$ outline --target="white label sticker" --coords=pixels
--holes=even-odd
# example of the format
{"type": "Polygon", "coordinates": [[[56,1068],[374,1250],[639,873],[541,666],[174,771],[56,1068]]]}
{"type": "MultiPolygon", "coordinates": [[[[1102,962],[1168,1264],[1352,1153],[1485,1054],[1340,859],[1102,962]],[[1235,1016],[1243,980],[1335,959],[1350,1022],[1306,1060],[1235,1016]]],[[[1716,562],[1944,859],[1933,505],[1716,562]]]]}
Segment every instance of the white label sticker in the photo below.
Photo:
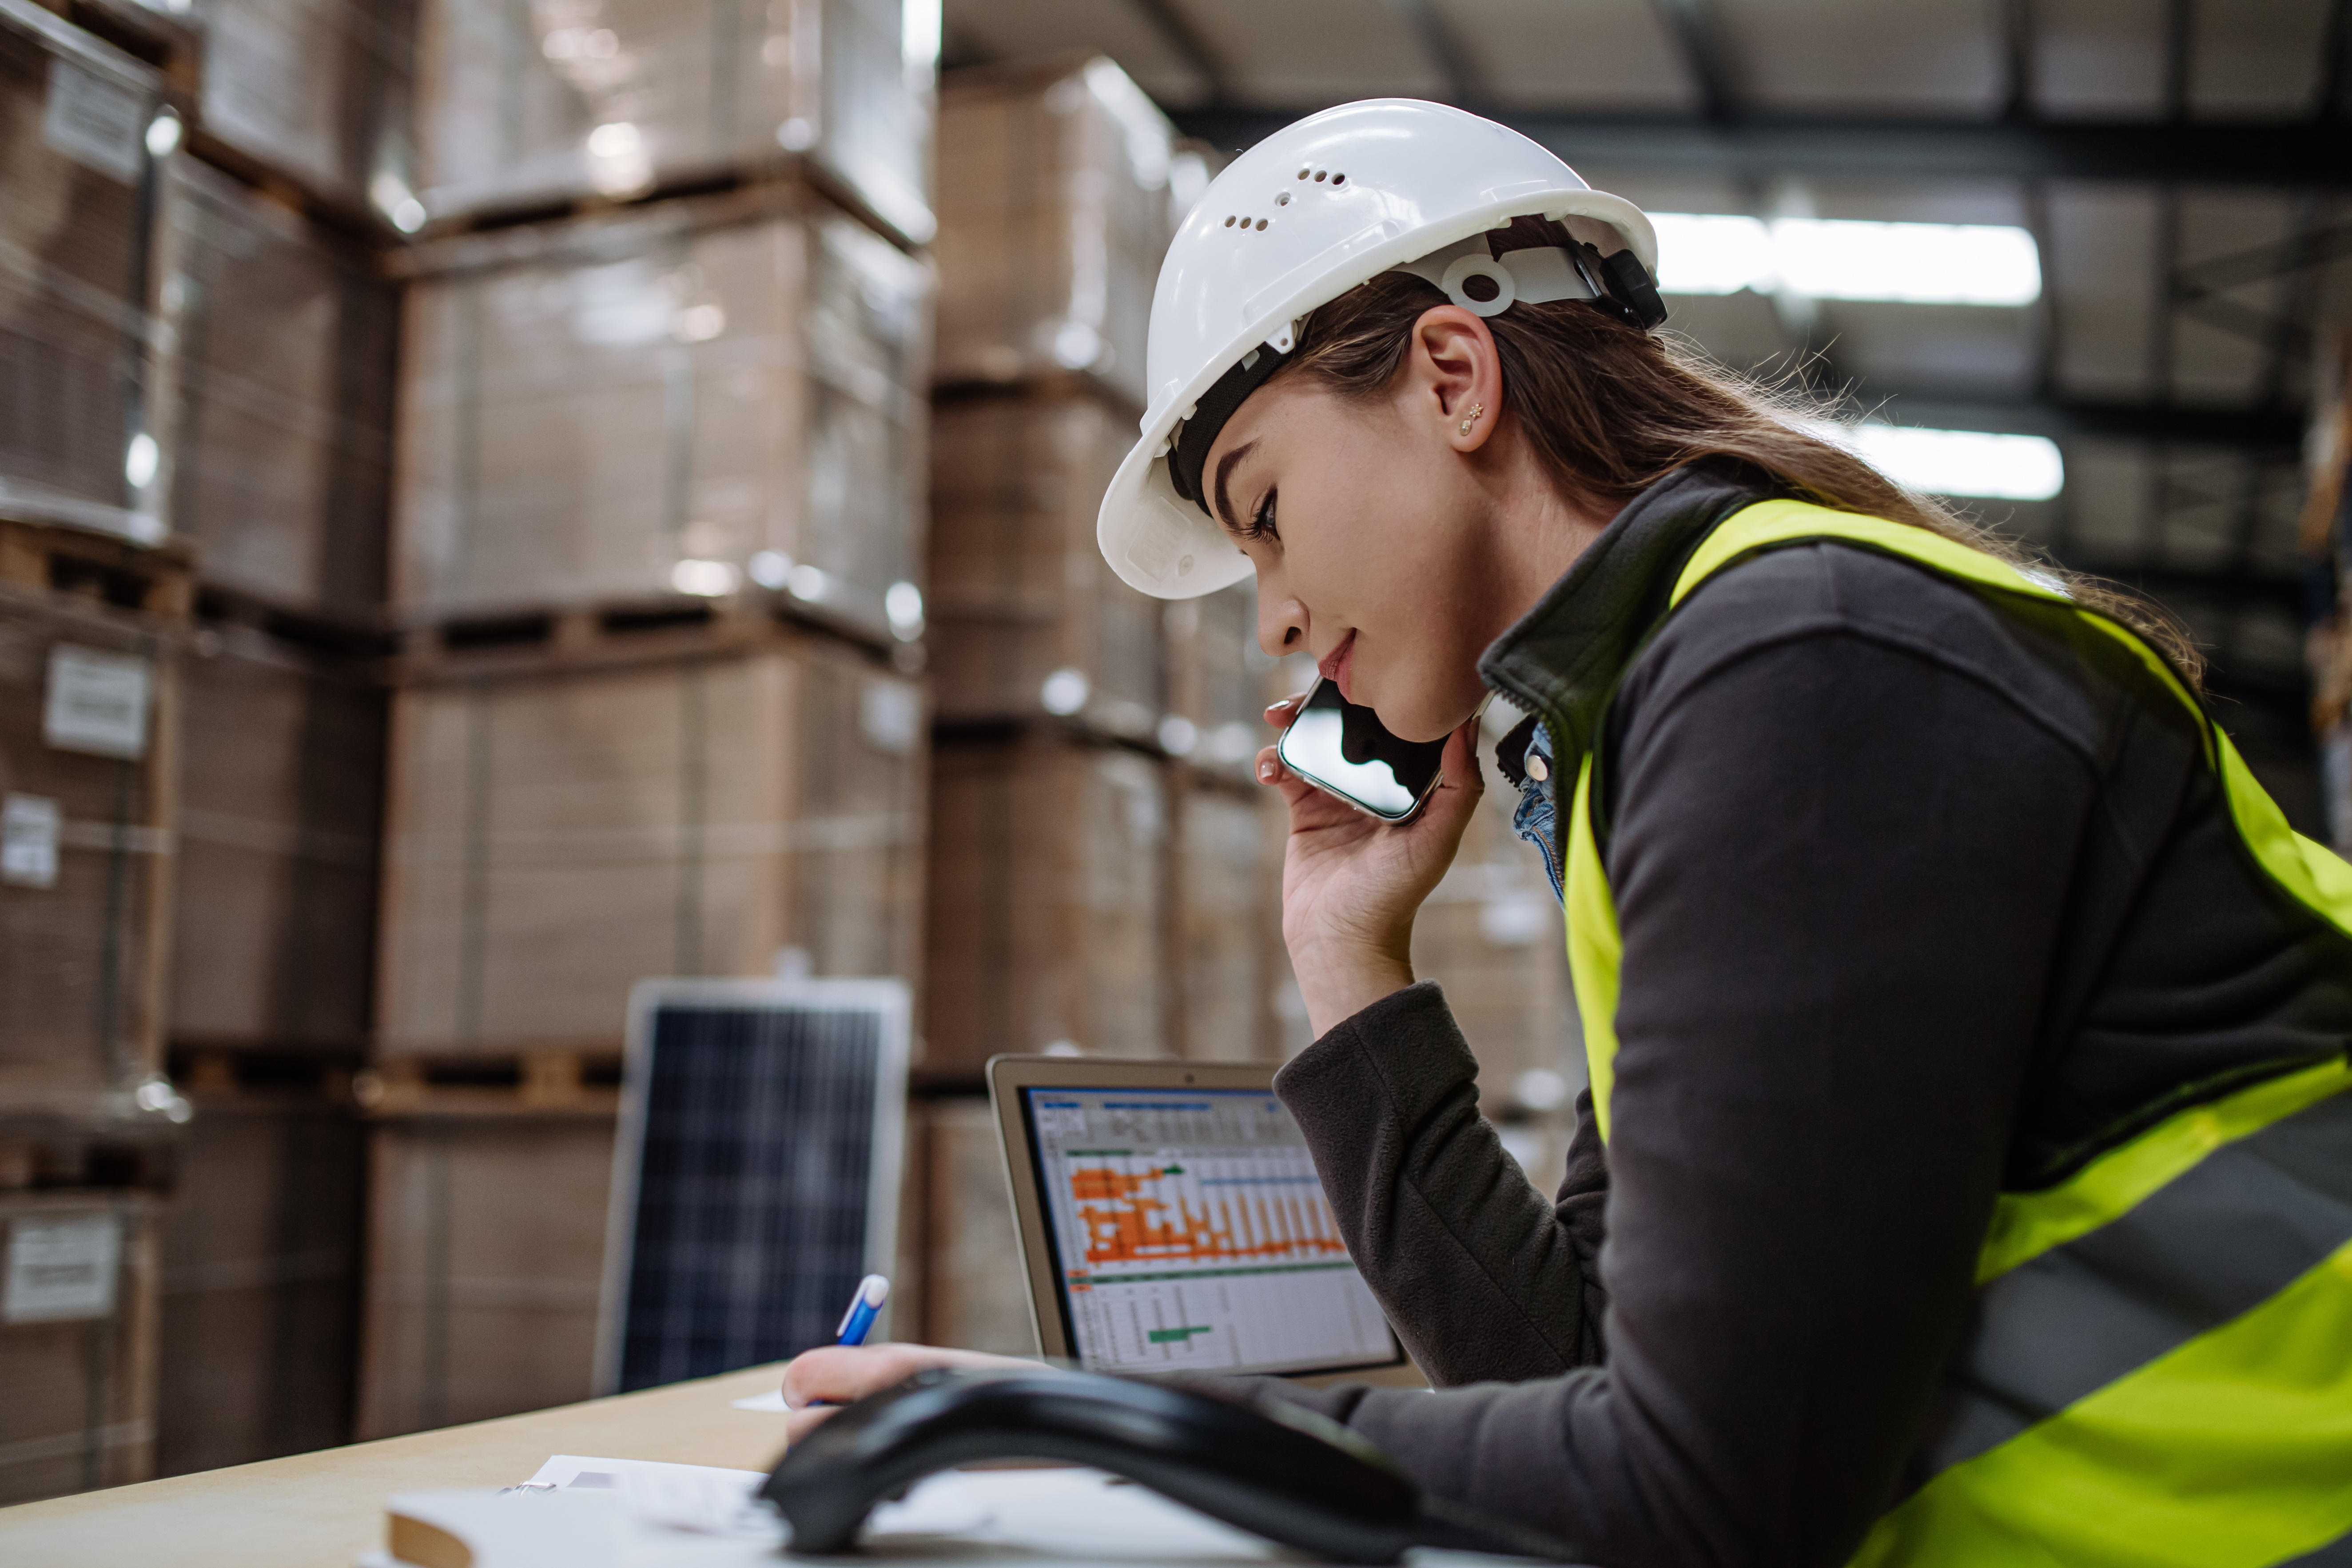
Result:
{"type": "Polygon", "coordinates": [[[142,757],[147,742],[150,679],[149,663],[143,658],[61,643],[55,646],[50,658],[43,738],[54,748],[126,759],[142,757]]]}
{"type": "Polygon", "coordinates": [[[49,1219],[18,1218],[10,1227],[4,1296],[0,1296],[0,1321],[15,1324],[109,1317],[114,1310],[122,1233],[116,1215],[103,1213],[49,1219]]]}
{"type": "Polygon", "coordinates": [[[43,139],[52,149],[126,184],[136,184],[140,175],[144,121],[142,96],[130,88],[110,81],[59,57],[51,60],[43,124],[43,139]]]}
{"type": "Polygon", "coordinates": [[[0,881],[8,885],[42,889],[53,888],[58,879],[61,816],[58,803],[53,799],[10,793],[0,805],[0,881]]]}

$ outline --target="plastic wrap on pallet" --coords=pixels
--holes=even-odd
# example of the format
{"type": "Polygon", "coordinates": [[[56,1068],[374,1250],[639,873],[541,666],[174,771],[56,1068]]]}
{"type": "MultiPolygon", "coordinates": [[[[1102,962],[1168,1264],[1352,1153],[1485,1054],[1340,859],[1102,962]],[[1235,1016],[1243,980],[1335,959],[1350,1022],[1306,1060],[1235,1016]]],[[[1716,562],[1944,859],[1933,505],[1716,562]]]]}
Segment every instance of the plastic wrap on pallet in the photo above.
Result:
{"type": "Polygon", "coordinates": [[[0,859],[0,1116],[47,1114],[102,1121],[140,1114],[131,1099],[158,1063],[160,897],[172,845],[163,763],[172,722],[174,642],[164,629],[136,616],[64,606],[52,597],[0,588],[0,820],[5,820],[5,851],[0,859]]]}
{"type": "Polygon", "coordinates": [[[698,228],[691,204],[515,236],[462,252],[488,262],[419,282],[411,292],[395,512],[395,604],[411,619],[765,587],[787,591],[825,613],[887,636],[891,585],[919,577],[926,411],[920,397],[929,342],[930,272],[836,210],[803,199],[790,215],[698,228]],[[526,240],[537,248],[520,259],[499,247],[526,240]]]}
{"type": "Polygon", "coordinates": [[[1164,916],[1169,818],[1164,764],[1126,748],[1076,744],[1041,735],[1008,742],[944,745],[934,753],[925,1044],[919,1068],[936,1076],[976,1078],[990,1055],[1073,1047],[1090,1054],[1130,1057],[1167,1055],[1164,916]]]}
{"type": "Polygon", "coordinates": [[[366,1283],[357,1436],[366,1439],[573,1403],[590,1396],[614,1134],[611,1116],[541,1118],[431,1118],[383,1122],[372,1133],[366,1283]]]}
{"type": "Polygon", "coordinates": [[[184,668],[184,734],[169,1028],[173,1043],[355,1050],[365,1042],[373,966],[377,842],[385,741],[386,698],[358,660],[331,656],[246,627],[200,629],[184,668]]]}
{"type": "Polygon", "coordinates": [[[1159,266],[1180,218],[1206,184],[1206,170],[1195,154],[1175,153],[1173,130],[1146,95],[1114,63],[1100,58],[1048,71],[969,73],[951,79],[941,93],[938,257],[942,279],[939,374],[941,383],[1010,382],[1045,374],[1089,374],[1140,410],[1147,403],[1145,341],[1159,266]]]}
{"type": "Polygon", "coordinates": [[[681,663],[545,674],[403,690],[395,699],[379,988],[379,1042],[384,1053],[499,1051],[546,1046],[618,1049],[629,985],[646,976],[769,973],[782,950],[798,947],[818,974],[916,976],[919,959],[924,713],[918,686],[813,639],[789,648],[681,663]]]}
{"type": "Polygon", "coordinates": [[[157,336],[149,315],[153,159],[148,132],[163,97],[156,73],[20,0],[0,0],[0,514],[104,530],[146,542],[161,537],[169,455],[151,394],[157,336]]]}
{"type": "Polygon", "coordinates": [[[367,614],[383,602],[397,293],[361,256],[334,242],[296,214],[202,164],[176,159],[168,185],[175,263],[166,297],[178,336],[173,530],[199,542],[205,579],[290,609],[347,615],[367,614]]]}
{"type": "Polygon", "coordinates": [[[619,196],[806,156],[843,182],[880,217],[917,245],[931,238],[929,163],[938,15],[894,0],[430,0],[422,51],[421,195],[434,217],[595,196],[619,196]]]}
{"type": "Polygon", "coordinates": [[[152,1469],[155,1405],[156,1273],[153,1200],[142,1194],[92,1190],[76,1193],[0,1193],[0,1255],[11,1281],[0,1315],[0,1506],[147,1479],[152,1469]]]}
{"type": "Polygon", "coordinates": [[[362,1226],[363,1129],[350,1103],[328,1094],[314,1080],[283,1087],[191,1089],[197,1108],[178,1161],[175,1190],[161,1209],[162,1348],[158,1398],[156,1468],[160,1475],[183,1474],[333,1447],[350,1440],[362,1226]]]}
{"type": "Polygon", "coordinates": [[[934,415],[930,557],[929,634],[940,716],[953,721],[1049,715],[1077,719],[1104,732],[1144,741],[1160,727],[1168,697],[1160,603],[1120,583],[1095,545],[1095,521],[1101,496],[1131,439],[1131,423],[1098,398],[1076,394],[1013,399],[980,398],[942,403],[934,415]]]}
{"type": "Polygon", "coordinates": [[[396,223],[402,221],[400,203],[408,196],[416,0],[195,0],[202,9],[205,36],[200,115],[204,128],[251,159],[346,205],[370,202],[396,223]]]}

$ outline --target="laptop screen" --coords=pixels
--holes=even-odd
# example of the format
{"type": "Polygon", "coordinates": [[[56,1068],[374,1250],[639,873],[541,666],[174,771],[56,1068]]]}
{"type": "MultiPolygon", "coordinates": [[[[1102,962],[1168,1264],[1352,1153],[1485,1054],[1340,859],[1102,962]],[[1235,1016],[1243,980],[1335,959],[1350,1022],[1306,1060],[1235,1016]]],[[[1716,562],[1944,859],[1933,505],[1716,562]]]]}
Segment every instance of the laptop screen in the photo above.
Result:
{"type": "Polygon", "coordinates": [[[1273,1094],[1263,1089],[1024,1088],[1019,1090],[1054,1256],[1054,1273],[1068,1342],[1083,1370],[1111,1373],[1192,1371],[1290,1373],[1389,1363],[1402,1355],[1378,1304],[1347,1253],[1297,1125],[1273,1094]]]}

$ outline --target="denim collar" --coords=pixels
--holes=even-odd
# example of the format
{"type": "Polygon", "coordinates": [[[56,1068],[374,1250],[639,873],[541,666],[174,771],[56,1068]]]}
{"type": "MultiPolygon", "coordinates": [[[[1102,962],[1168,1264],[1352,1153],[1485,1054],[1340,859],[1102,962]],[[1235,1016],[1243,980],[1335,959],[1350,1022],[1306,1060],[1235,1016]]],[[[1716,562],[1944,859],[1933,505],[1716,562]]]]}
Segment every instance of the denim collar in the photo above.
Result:
{"type": "Polygon", "coordinates": [[[1602,710],[1644,639],[1665,613],[1674,583],[1695,549],[1719,522],[1748,505],[1786,491],[1762,470],[1727,459],[1708,458],[1676,470],[1634,497],[1528,613],[1486,649],[1477,667],[1486,684],[1547,722],[1555,757],[1578,758],[1591,747],[1602,710]]]}

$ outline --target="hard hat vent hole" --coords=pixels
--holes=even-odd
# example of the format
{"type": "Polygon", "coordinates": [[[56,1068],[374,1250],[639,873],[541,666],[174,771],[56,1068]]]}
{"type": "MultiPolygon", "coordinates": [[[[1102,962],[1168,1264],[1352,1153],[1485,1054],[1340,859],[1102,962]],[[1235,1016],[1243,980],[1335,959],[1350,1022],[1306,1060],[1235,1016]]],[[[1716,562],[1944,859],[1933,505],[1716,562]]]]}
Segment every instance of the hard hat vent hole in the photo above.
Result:
{"type": "Polygon", "coordinates": [[[1328,171],[1317,171],[1314,175],[1315,182],[1319,183],[1323,182],[1328,176],[1328,171]]]}
{"type": "Polygon", "coordinates": [[[1276,200],[1277,205],[1286,205],[1289,204],[1291,198],[1287,192],[1284,192],[1277,195],[1276,200]]]}
{"type": "Polygon", "coordinates": [[[1302,167],[1298,172],[1297,178],[1302,181],[1308,179],[1310,170],[1307,167],[1302,167]]]}
{"type": "Polygon", "coordinates": [[[1344,184],[1347,177],[1343,173],[1333,174],[1330,184],[1335,187],[1344,184]]]}
{"type": "Polygon", "coordinates": [[[1265,230],[1267,226],[1267,219],[1261,218],[1257,220],[1255,226],[1256,230],[1262,232],[1265,230]]]}
{"type": "Polygon", "coordinates": [[[1236,221],[1236,217],[1233,215],[1228,215],[1224,220],[1223,226],[1230,227],[1234,226],[1236,221]]]}
{"type": "Polygon", "coordinates": [[[1461,289],[1468,298],[1483,303],[1493,300],[1500,295],[1500,289],[1496,279],[1483,274],[1474,274],[1462,280],[1461,289]]]}

